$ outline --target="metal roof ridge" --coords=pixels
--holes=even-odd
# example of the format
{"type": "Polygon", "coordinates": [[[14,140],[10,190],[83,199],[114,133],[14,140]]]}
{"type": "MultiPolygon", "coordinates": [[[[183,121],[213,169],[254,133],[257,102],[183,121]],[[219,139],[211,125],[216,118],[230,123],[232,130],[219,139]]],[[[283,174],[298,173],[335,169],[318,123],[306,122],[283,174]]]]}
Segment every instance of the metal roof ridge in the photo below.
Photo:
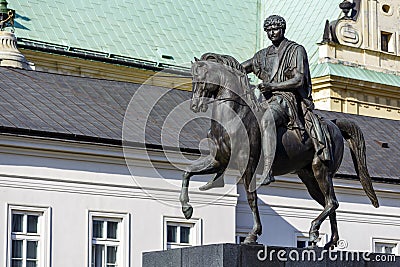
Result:
{"type": "MultiPolygon", "coordinates": [[[[55,75],[69,77],[85,79],[102,81],[106,81],[118,83],[133,84],[141,85],[144,83],[138,83],[127,81],[116,80],[104,78],[95,77],[81,76],[76,74],[64,73],[56,73],[50,72],[52,73],[42,70],[32,70],[20,69],[16,69],[12,67],[4,66],[5,67],[1,67],[9,70],[19,72],[26,71],[44,74],[49,75],[55,75]]],[[[176,88],[171,88],[174,89],[176,88]]]]}
{"type": "Polygon", "coordinates": [[[82,58],[87,58],[96,60],[111,61],[107,63],[112,63],[126,65],[136,65],[137,67],[141,67],[158,71],[163,70],[175,72],[182,72],[182,75],[187,75],[189,71],[188,67],[181,66],[168,63],[159,62],[138,58],[131,57],[122,55],[113,54],[105,52],[82,48],[77,47],[73,47],[31,39],[27,38],[22,38],[18,37],[18,46],[28,49],[39,50],[44,50],[50,52],[67,55],[74,56],[82,58]]]}
{"type": "Polygon", "coordinates": [[[361,66],[352,63],[348,64],[347,62],[337,61],[333,62],[329,60],[328,61],[320,62],[311,66],[310,67],[311,78],[316,78],[325,76],[330,75],[348,78],[352,78],[353,80],[357,80],[380,84],[384,84],[390,86],[398,86],[400,79],[400,73],[388,71],[382,71],[371,69],[361,65],[361,66]],[[351,74],[349,72],[352,72],[352,77],[351,74]]]}

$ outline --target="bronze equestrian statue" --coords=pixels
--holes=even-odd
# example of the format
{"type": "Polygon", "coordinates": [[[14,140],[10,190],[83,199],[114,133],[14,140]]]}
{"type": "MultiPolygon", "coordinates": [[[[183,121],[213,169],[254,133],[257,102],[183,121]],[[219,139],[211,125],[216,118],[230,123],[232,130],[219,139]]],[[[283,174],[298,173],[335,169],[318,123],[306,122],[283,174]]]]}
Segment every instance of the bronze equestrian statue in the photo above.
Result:
{"type": "Polygon", "coordinates": [[[270,16],[265,21],[264,27],[273,45],[256,53],[254,57],[241,64],[231,56],[207,53],[193,63],[191,70],[193,77],[193,90],[191,108],[193,112],[206,111],[209,104],[213,103],[211,127],[208,135],[212,141],[210,147],[210,155],[202,161],[188,167],[183,176],[180,200],[185,218],[191,218],[193,209],[189,203],[188,190],[190,176],[216,173],[214,178],[200,189],[206,190],[223,185],[223,173],[233,162],[240,172],[254,220],[253,228],[243,243],[255,243],[262,230],[258,208],[255,181],[255,175],[262,151],[264,156],[262,180],[267,184],[273,181],[273,175],[282,175],[295,172],[306,186],[311,196],[324,208],[320,215],[312,222],[309,234],[309,240],[314,246],[319,236],[319,228],[323,221],[329,216],[332,232],[331,239],[324,247],[329,248],[336,246],[339,238],[335,211],[338,207],[332,180],[342,161],[344,146],[343,138],[349,143],[354,165],[364,190],[376,208],[379,204],[366,166],[365,144],[362,132],[356,124],[348,120],[338,119],[334,121],[322,120],[313,113],[313,104],[311,96],[311,81],[306,53],[303,47],[284,38],[284,34],[286,25],[284,19],[278,16],[270,16]],[[254,72],[263,82],[258,86],[266,101],[260,104],[263,114],[251,107],[257,106],[247,76],[248,72],[254,72]],[[270,146],[271,140],[276,140],[276,146],[270,146]]]}

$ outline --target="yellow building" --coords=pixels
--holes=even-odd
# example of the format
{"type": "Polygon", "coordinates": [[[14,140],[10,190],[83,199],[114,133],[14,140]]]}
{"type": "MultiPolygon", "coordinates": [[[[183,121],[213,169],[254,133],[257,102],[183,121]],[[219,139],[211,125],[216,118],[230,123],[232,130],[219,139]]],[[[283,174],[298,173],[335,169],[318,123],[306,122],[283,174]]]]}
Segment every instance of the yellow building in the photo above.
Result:
{"type": "Polygon", "coordinates": [[[400,23],[400,2],[395,0],[375,1],[355,1],[349,12],[340,19],[327,24],[323,40],[319,45],[319,64],[315,66],[313,84],[316,107],[320,109],[400,120],[400,47],[399,43],[400,23]]]}

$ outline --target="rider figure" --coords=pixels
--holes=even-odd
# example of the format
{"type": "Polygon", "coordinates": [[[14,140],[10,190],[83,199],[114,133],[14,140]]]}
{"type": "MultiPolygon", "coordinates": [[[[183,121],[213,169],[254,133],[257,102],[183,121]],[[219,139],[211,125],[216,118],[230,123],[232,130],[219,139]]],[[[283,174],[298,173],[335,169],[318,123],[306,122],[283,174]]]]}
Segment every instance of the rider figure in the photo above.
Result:
{"type": "Polygon", "coordinates": [[[275,150],[270,144],[271,138],[275,138],[276,134],[273,127],[269,127],[275,122],[276,128],[280,126],[286,126],[291,129],[305,130],[312,140],[317,154],[322,161],[326,163],[332,159],[328,148],[325,131],[321,126],[320,122],[317,117],[313,112],[314,106],[311,94],[311,80],[307,55],[304,47],[296,43],[285,38],[286,21],[282,17],[275,15],[267,17],[264,23],[264,30],[266,31],[268,38],[272,41],[272,45],[259,51],[250,59],[242,63],[247,73],[253,72],[262,82],[258,87],[266,99],[273,118],[266,111],[261,119],[262,142],[262,147],[264,155],[264,168],[262,176],[263,184],[268,184],[276,180],[272,175],[270,167],[274,158],[275,150]]]}

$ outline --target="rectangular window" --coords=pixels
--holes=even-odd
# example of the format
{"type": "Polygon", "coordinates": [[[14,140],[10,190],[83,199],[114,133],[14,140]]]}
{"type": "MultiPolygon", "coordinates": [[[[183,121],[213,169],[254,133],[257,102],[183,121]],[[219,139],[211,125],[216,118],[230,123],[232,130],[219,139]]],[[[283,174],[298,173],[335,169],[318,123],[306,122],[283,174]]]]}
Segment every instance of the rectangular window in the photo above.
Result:
{"type": "Polygon", "coordinates": [[[375,252],[382,253],[391,254],[395,254],[395,249],[397,245],[392,243],[382,243],[379,242],[375,243],[375,252]]]}
{"type": "Polygon", "coordinates": [[[399,253],[399,249],[400,241],[398,240],[380,239],[374,238],[373,240],[373,244],[374,252],[378,253],[393,254],[398,255],[399,253]]]}
{"type": "Polygon", "coordinates": [[[306,248],[310,246],[311,244],[310,245],[309,241],[307,237],[297,237],[296,243],[296,247],[299,248],[306,248]]]}
{"type": "Polygon", "coordinates": [[[106,267],[129,266],[129,230],[128,215],[126,214],[91,212],[90,211],[89,216],[90,229],[89,233],[90,239],[90,267],[106,267]]]}
{"type": "Polygon", "coordinates": [[[8,250],[9,260],[7,260],[7,267],[42,267],[49,266],[50,262],[49,263],[50,240],[48,240],[48,233],[50,224],[49,217],[49,209],[43,208],[16,206],[9,206],[9,225],[8,229],[9,235],[8,250]]]}
{"type": "Polygon", "coordinates": [[[168,223],[167,224],[167,248],[172,248],[189,246],[193,245],[192,238],[191,238],[193,234],[194,234],[192,230],[193,228],[193,224],[189,224],[177,223],[170,222],[168,223]]]}
{"type": "Polygon", "coordinates": [[[236,244],[240,244],[244,243],[246,236],[238,236],[237,234],[236,239],[236,244]]]}
{"type": "Polygon", "coordinates": [[[381,50],[385,52],[395,53],[395,44],[393,36],[393,34],[388,32],[383,32],[382,30],[381,35],[381,50]]]}
{"type": "Polygon", "coordinates": [[[190,220],[183,219],[177,218],[164,218],[165,232],[165,242],[164,249],[168,249],[175,248],[184,247],[201,244],[200,233],[199,221],[194,219],[190,220]]]}
{"type": "MultiPolygon", "coordinates": [[[[308,233],[296,233],[295,236],[295,247],[298,248],[306,248],[312,245],[310,243],[309,240],[308,233]]],[[[319,238],[317,240],[317,246],[322,246],[325,244],[326,236],[325,234],[321,234],[319,238]]]]}

